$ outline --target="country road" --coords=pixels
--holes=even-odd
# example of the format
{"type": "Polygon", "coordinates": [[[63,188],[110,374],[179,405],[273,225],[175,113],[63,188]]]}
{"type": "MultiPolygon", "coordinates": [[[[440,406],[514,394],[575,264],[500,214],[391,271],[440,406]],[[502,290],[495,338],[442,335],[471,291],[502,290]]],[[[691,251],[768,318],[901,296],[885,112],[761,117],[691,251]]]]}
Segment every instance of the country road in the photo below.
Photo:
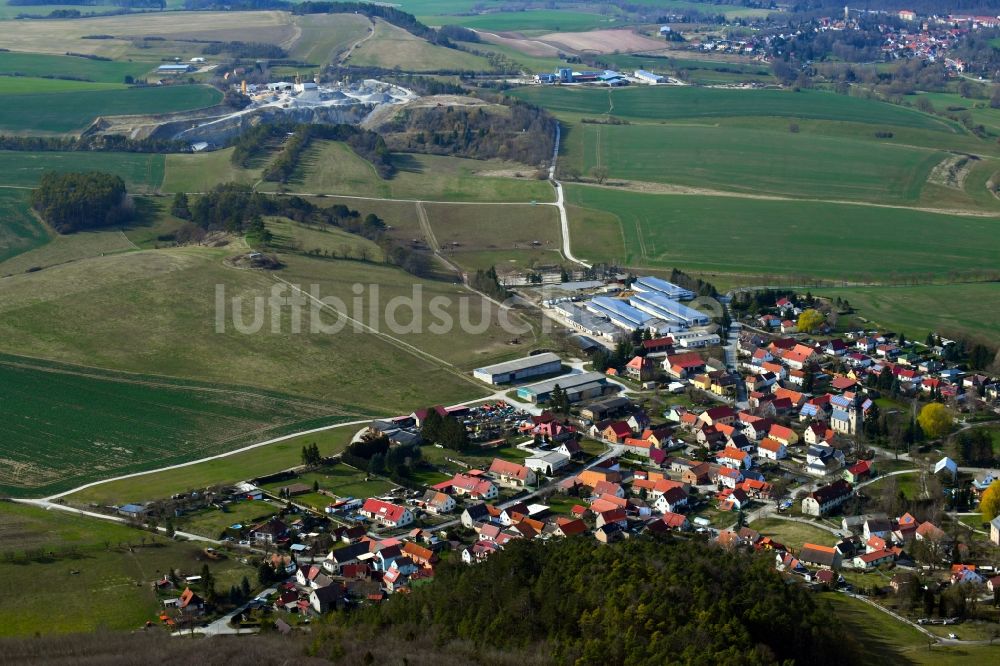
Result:
{"type": "Polygon", "coordinates": [[[552,162],[549,169],[549,179],[556,191],[557,197],[555,204],[559,211],[562,241],[562,252],[566,259],[587,268],[591,268],[591,264],[583,261],[572,254],[568,217],[564,202],[564,192],[562,184],[556,178],[556,170],[561,138],[561,127],[557,121],[552,162]]]}

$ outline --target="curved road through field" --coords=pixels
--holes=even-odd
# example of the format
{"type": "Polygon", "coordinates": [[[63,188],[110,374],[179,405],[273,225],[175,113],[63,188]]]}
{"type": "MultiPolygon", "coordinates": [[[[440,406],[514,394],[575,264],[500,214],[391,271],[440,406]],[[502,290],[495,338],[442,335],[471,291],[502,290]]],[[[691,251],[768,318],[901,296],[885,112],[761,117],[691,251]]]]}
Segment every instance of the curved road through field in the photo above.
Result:
{"type": "Polygon", "coordinates": [[[583,261],[573,255],[571,247],[570,234],[567,212],[564,203],[564,191],[562,185],[556,178],[556,170],[561,138],[561,127],[557,121],[552,161],[549,170],[549,179],[556,191],[557,198],[554,205],[558,208],[560,219],[562,242],[562,251],[566,259],[587,268],[591,268],[591,264],[583,261]]]}

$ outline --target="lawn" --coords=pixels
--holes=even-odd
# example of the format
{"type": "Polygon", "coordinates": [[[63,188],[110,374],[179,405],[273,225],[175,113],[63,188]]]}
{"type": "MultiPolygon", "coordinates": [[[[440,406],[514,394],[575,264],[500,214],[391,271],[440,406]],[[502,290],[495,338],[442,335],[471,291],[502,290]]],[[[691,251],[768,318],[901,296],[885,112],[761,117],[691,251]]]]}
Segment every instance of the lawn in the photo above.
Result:
{"type": "Polygon", "coordinates": [[[819,91],[745,90],[666,86],[660,87],[645,86],[620,89],[604,89],[550,86],[534,86],[515,90],[512,94],[558,114],[583,115],[591,116],[612,113],[617,117],[641,120],[667,120],[687,118],[768,117],[806,119],[820,119],[928,129],[946,132],[960,132],[948,122],[912,109],[880,102],[819,91]]]}
{"type": "Polygon", "coordinates": [[[84,368],[34,362],[19,357],[0,357],[0,385],[4,385],[4,399],[0,404],[0,420],[5,423],[4,462],[0,476],[0,492],[16,495],[38,496],[65,490],[90,481],[142,470],[154,465],[164,466],[215,454],[278,435],[344,419],[344,411],[313,402],[230,386],[199,386],[166,380],[102,372],[90,373],[84,368]]]}
{"type": "Polygon", "coordinates": [[[882,287],[817,290],[823,296],[846,299],[860,316],[883,327],[905,333],[912,339],[924,339],[930,329],[942,335],[964,334],[995,343],[1000,336],[1000,311],[995,307],[983,306],[1000,302],[1000,284],[993,282],[980,283],[943,285],[924,285],[908,287],[882,287]]]}
{"type": "Polygon", "coordinates": [[[99,171],[120,176],[125,181],[128,191],[132,194],[159,190],[164,178],[164,156],[159,154],[92,152],[54,152],[0,151],[0,186],[36,187],[43,173],[51,171],[68,172],[99,171]]]}
{"type": "Polygon", "coordinates": [[[769,536],[788,547],[798,552],[804,543],[812,543],[818,545],[833,545],[838,539],[835,535],[821,528],[797,522],[772,517],[758,520],[753,522],[749,526],[764,535],[769,536]]]}
{"type": "Polygon", "coordinates": [[[223,505],[223,509],[211,507],[195,512],[186,514],[175,521],[176,529],[214,539],[224,536],[225,530],[235,524],[251,525],[268,518],[276,513],[280,507],[270,502],[247,500],[223,505]]]}
{"type": "MultiPolygon", "coordinates": [[[[419,332],[401,334],[403,339],[347,325],[338,333],[332,327],[338,316],[325,310],[302,308],[302,329],[293,328],[294,309],[276,306],[277,322],[264,315],[276,282],[264,272],[234,270],[223,264],[226,258],[247,250],[236,244],[222,248],[187,247],[126,253],[86,259],[7,279],[0,293],[0,350],[118,370],[254,387],[313,398],[330,405],[329,410],[349,414],[413,409],[413,403],[453,403],[482,396],[482,389],[449,362],[477,367],[478,357],[507,353],[503,330],[489,329],[477,335],[439,335],[430,330],[431,315],[419,332]],[[419,352],[411,344],[449,357],[439,362],[419,352]],[[259,296],[263,303],[256,316],[249,308],[259,296]]],[[[378,284],[379,293],[369,289],[366,296],[375,309],[374,319],[361,312],[359,316],[381,327],[389,299],[395,295],[413,295],[417,280],[402,271],[374,264],[316,259],[290,255],[280,276],[309,290],[315,285],[321,297],[338,295],[345,304],[353,303],[352,283],[378,284]]],[[[429,299],[436,295],[451,295],[454,321],[459,321],[460,297],[469,293],[456,286],[430,282],[421,286],[425,298],[420,312],[429,312],[429,299]]],[[[396,311],[399,323],[409,319],[405,309],[396,311]]],[[[464,301],[476,312],[479,298],[464,301]]]]}
{"type": "Polygon", "coordinates": [[[490,67],[486,59],[466,52],[434,45],[402,29],[376,18],[376,25],[373,37],[356,49],[346,63],[358,67],[369,66],[391,69],[398,67],[404,71],[412,71],[416,72],[446,70],[481,71],[489,71],[490,67]]]}
{"type": "Polygon", "coordinates": [[[611,178],[667,183],[699,188],[713,188],[757,194],[764,193],[810,198],[860,200],[881,203],[915,203],[933,167],[947,156],[942,152],[874,142],[869,140],[822,136],[808,133],[789,133],[788,129],[751,129],[733,126],[645,125],[618,126],[582,124],[575,127],[570,134],[571,140],[583,142],[582,150],[575,151],[576,162],[584,174],[597,166],[607,167],[611,178]]]}
{"type": "Polygon", "coordinates": [[[32,53],[0,52],[0,74],[33,77],[58,76],[71,76],[79,79],[103,83],[123,83],[125,76],[141,77],[155,67],[155,63],[145,62],[103,61],[73,56],[51,55],[32,53]]]}
{"type": "MultiPolygon", "coordinates": [[[[0,533],[3,537],[4,551],[13,555],[14,561],[4,558],[0,563],[0,635],[54,634],[103,630],[137,630],[148,620],[157,621],[160,603],[150,584],[173,567],[185,575],[197,575],[208,561],[202,554],[203,545],[187,542],[174,542],[115,523],[27,506],[0,503],[0,533]],[[19,555],[26,549],[41,549],[56,555],[26,562],[19,555]]],[[[227,590],[247,575],[254,582],[254,569],[230,558],[209,564],[220,590],[227,590]]]]}
{"type": "Polygon", "coordinates": [[[177,85],[174,86],[44,93],[19,95],[17,104],[7,103],[0,107],[0,130],[11,132],[33,132],[62,133],[82,130],[98,116],[115,115],[165,113],[198,109],[218,103],[222,97],[218,90],[204,85],[177,85]]]}
{"type": "Polygon", "coordinates": [[[317,256],[321,255],[334,257],[359,259],[363,256],[378,262],[383,260],[383,251],[376,243],[356,234],[352,234],[335,227],[312,227],[290,221],[284,218],[271,218],[266,221],[266,225],[275,237],[270,246],[282,252],[310,253],[317,256]]]}
{"type": "Polygon", "coordinates": [[[43,224],[29,210],[28,193],[22,190],[12,190],[0,189],[0,276],[5,275],[4,262],[13,257],[45,244],[51,237],[43,224]]]}
{"type": "MultiPolygon", "coordinates": [[[[676,267],[703,272],[741,273],[769,276],[785,275],[797,280],[808,278],[888,280],[908,275],[941,279],[961,273],[996,269],[1000,220],[981,217],[964,217],[892,208],[820,202],[766,200],[719,196],[644,194],[573,185],[566,187],[568,203],[618,217],[625,244],[625,261],[629,266],[676,267]]],[[[604,261],[622,258],[600,242],[586,235],[573,235],[574,251],[592,260],[604,261]]]]}
{"type": "Polygon", "coordinates": [[[380,179],[370,163],[355,154],[345,143],[317,140],[304,157],[299,170],[288,189],[310,193],[386,198],[455,201],[554,201],[554,193],[549,183],[530,178],[533,168],[494,160],[475,160],[463,158],[412,154],[397,154],[392,157],[398,172],[390,179],[380,179]],[[524,178],[491,177],[488,172],[502,170],[520,170],[524,178]]]}
{"type": "Polygon", "coordinates": [[[221,183],[235,182],[251,185],[260,179],[261,168],[241,168],[231,163],[232,147],[223,150],[186,154],[166,154],[163,182],[163,190],[168,193],[185,192],[204,192],[221,183]]]}
{"type": "Polygon", "coordinates": [[[302,446],[315,443],[323,456],[330,456],[344,449],[360,426],[340,426],[316,433],[303,435],[221,458],[176,469],[157,472],[102,484],[75,493],[66,498],[73,504],[117,505],[129,502],[166,498],[173,494],[246,480],[300,466],[302,446]]]}
{"type": "MultiPolygon", "coordinates": [[[[303,474],[294,479],[262,485],[262,488],[277,495],[281,488],[296,483],[300,483],[310,486],[317,482],[321,490],[328,491],[342,498],[366,498],[383,495],[397,486],[384,478],[372,477],[366,472],[341,463],[303,474]]],[[[333,501],[331,497],[315,493],[294,498],[296,502],[307,504],[318,510],[322,509],[333,501]]]]}
{"type": "Polygon", "coordinates": [[[446,473],[466,472],[471,468],[487,470],[495,458],[521,463],[531,454],[527,451],[513,447],[503,447],[499,449],[479,452],[474,449],[461,453],[434,446],[423,446],[422,451],[422,458],[431,464],[444,469],[446,473]],[[447,460],[449,458],[466,463],[467,467],[461,466],[447,460]]]}

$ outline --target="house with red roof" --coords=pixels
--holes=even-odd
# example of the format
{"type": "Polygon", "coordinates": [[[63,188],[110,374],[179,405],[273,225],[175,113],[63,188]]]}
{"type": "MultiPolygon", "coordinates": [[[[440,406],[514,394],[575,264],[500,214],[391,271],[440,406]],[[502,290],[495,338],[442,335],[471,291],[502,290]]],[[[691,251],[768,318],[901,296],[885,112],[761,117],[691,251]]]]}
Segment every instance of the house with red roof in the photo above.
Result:
{"type": "Polygon", "coordinates": [[[873,461],[867,460],[861,460],[849,467],[844,472],[844,479],[850,483],[855,484],[871,477],[874,470],[873,461]]]}
{"type": "Polygon", "coordinates": [[[373,498],[369,498],[365,502],[359,512],[363,516],[374,522],[387,527],[401,527],[414,522],[414,516],[408,508],[373,498]]]}
{"type": "Polygon", "coordinates": [[[671,355],[667,355],[663,362],[663,368],[667,374],[675,378],[682,379],[704,372],[706,364],[703,358],[696,352],[683,353],[671,355]]]}
{"type": "Polygon", "coordinates": [[[780,460],[787,457],[787,453],[785,444],[771,437],[766,437],[757,444],[757,452],[760,457],[770,460],[780,460]]]}
{"type": "Polygon", "coordinates": [[[717,456],[717,461],[722,465],[738,470],[749,469],[753,464],[753,457],[747,452],[734,447],[725,447],[717,456]]]}
{"type": "Polygon", "coordinates": [[[713,426],[718,424],[731,425],[737,421],[737,413],[732,408],[723,405],[708,409],[698,416],[699,420],[706,425],[713,426]]]}
{"type": "Polygon", "coordinates": [[[613,443],[621,443],[627,438],[631,437],[633,433],[631,427],[624,421],[615,421],[606,426],[601,432],[601,436],[606,440],[613,443]]]}
{"type": "Polygon", "coordinates": [[[782,443],[786,446],[792,446],[798,443],[800,437],[790,428],[776,423],[771,425],[768,434],[769,437],[782,443]]]}
{"type": "Polygon", "coordinates": [[[536,484],[537,479],[534,471],[523,465],[497,458],[494,458],[488,471],[500,484],[518,488],[536,484]]]}
{"type": "Polygon", "coordinates": [[[652,359],[644,356],[634,356],[625,366],[627,376],[637,381],[647,381],[653,378],[656,373],[656,365],[652,359]]]}

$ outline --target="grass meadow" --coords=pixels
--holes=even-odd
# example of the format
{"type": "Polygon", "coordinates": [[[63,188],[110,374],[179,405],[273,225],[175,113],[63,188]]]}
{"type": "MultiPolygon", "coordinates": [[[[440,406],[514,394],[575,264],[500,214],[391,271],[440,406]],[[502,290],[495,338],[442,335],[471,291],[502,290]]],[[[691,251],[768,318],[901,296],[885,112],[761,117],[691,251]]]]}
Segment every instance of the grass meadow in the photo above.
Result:
{"type": "MultiPolygon", "coordinates": [[[[269,298],[276,281],[264,272],[229,269],[224,259],[240,251],[239,246],[223,248],[189,247],[125,253],[82,260],[8,278],[0,292],[0,350],[125,371],[256,387],[323,400],[345,411],[411,409],[414,403],[458,401],[477,397],[483,391],[449,363],[473,366],[481,355],[491,356],[503,348],[500,330],[465,336],[441,336],[427,331],[403,336],[409,343],[347,326],[337,334],[328,332],[338,315],[306,309],[302,331],[293,331],[289,309],[279,311],[277,326],[264,325],[265,309],[258,310],[262,325],[257,333],[241,333],[233,322],[235,316],[250,326],[255,316],[250,307],[255,297],[269,298]],[[409,346],[426,347],[448,359],[439,362],[425,357],[409,346]],[[216,312],[217,285],[225,290],[224,309],[216,312]],[[217,332],[216,314],[222,314],[224,332],[217,332]],[[234,298],[242,298],[239,314],[234,315],[234,298]],[[313,332],[313,320],[324,327],[313,332]]],[[[359,263],[285,255],[288,265],[281,277],[308,290],[315,283],[323,296],[338,294],[349,307],[354,297],[349,288],[354,282],[379,283],[382,298],[411,293],[416,280],[399,270],[369,263],[360,273],[359,263]]],[[[431,282],[423,288],[427,296],[457,294],[459,287],[431,282]]],[[[382,312],[372,320],[380,326],[382,312]]]]}
{"type": "Polygon", "coordinates": [[[186,192],[205,192],[222,183],[233,182],[247,184],[255,183],[260,180],[261,167],[243,168],[231,163],[232,147],[217,151],[183,154],[166,154],[162,190],[167,193],[186,192]]]}
{"type": "Polygon", "coordinates": [[[392,69],[398,67],[410,71],[461,70],[484,71],[489,69],[486,59],[466,52],[434,45],[402,29],[381,20],[376,20],[374,35],[352,53],[347,62],[348,66],[371,66],[392,69]]]}
{"type": "Polygon", "coordinates": [[[107,373],[90,373],[86,368],[38,363],[16,357],[4,356],[0,358],[0,382],[5,388],[0,414],[5,426],[3,471],[0,475],[0,491],[8,494],[38,496],[61,491],[86,482],[141,470],[154,464],[167,465],[218,453],[288,432],[345,418],[343,410],[317,402],[239,387],[220,385],[198,385],[162,379],[107,373]]]}
{"type": "Polygon", "coordinates": [[[994,218],[953,216],[905,209],[805,201],[770,200],[715,196],[641,194],[587,186],[567,186],[568,203],[600,212],[598,218],[617,217],[624,242],[624,257],[615,257],[616,247],[609,248],[585,233],[573,236],[574,250],[595,261],[622,258],[630,265],[670,268],[674,266],[702,272],[743,273],[755,275],[811,276],[836,280],[852,279],[885,280],[907,275],[949,277],[952,273],[995,269],[1000,221],[994,218]]]}
{"type": "Polygon", "coordinates": [[[82,130],[100,115],[117,115],[163,113],[197,109],[213,105],[221,101],[221,94],[213,88],[201,85],[175,85],[177,86],[36,93],[17,95],[18,104],[8,103],[0,107],[0,130],[7,132],[33,132],[64,133],[82,130]],[[25,108],[32,108],[32,113],[24,113],[25,108]]]}
{"type": "Polygon", "coordinates": [[[764,518],[751,523],[750,527],[764,535],[769,536],[796,552],[800,550],[805,542],[820,545],[831,545],[838,540],[836,536],[821,528],[793,521],[782,520],[777,518],[764,518]]]}
{"type": "Polygon", "coordinates": [[[618,27],[614,18],[592,13],[575,11],[534,9],[529,11],[496,12],[474,15],[437,15],[423,17],[429,25],[460,25],[471,29],[502,32],[518,31],[523,32],[537,31],[542,32],[580,32],[603,28],[618,27]]]}
{"type": "Polygon", "coordinates": [[[58,511],[46,511],[37,507],[0,502],[0,528],[5,556],[0,562],[0,636],[76,633],[88,633],[100,630],[139,630],[148,619],[155,622],[162,607],[150,584],[171,569],[179,569],[183,575],[197,575],[207,562],[220,590],[227,590],[246,576],[255,583],[254,568],[242,564],[234,557],[211,563],[202,553],[203,546],[192,542],[176,542],[119,524],[58,511]],[[27,549],[52,554],[33,559],[23,557],[27,549]]]}
{"type": "MultiPolygon", "coordinates": [[[[545,181],[532,179],[533,168],[496,160],[486,161],[444,156],[409,154],[396,154],[393,159],[398,172],[390,179],[380,179],[371,164],[354,153],[346,144],[340,142],[318,141],[310,147],[288,189],[316,194],[347,195],[393,199],[411,199],[457,201],[554,201],[554,189],[545,181]],[[489,171],[519,171],[524,178],[489,176],[489,171]]],[[[261,184],[266,189],[274,184],[261,184]]]]}
{"type": "Polygon", "coordinates": [[[331,62],[335,55],[350,48],[354,44],[367,35],[371,23],[365,16],[351,14],[318,14],[295,17],[295,21],[300,31],[300,35],[290,50],[290,55],[294,58],[316,66],[323,66],[331,62]]]}

